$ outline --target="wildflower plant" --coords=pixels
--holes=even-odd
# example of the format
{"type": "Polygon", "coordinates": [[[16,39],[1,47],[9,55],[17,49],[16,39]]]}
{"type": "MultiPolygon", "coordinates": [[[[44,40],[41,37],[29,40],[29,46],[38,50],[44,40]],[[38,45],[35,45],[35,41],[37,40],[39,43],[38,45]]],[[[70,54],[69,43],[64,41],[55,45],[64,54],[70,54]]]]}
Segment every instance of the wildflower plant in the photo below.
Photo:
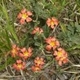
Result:
{"type": "MultiPolygon", "coordinates": [[[[66,19],[68,21],[65,21],[65,19],[61,18],[62,12],[66,11],[63,9],[67,7],[65,6],[70,3],[65,0],[64,0],[64,4],[61,0],[61,2],[53,0],[38,0],[40,1],[32,0],[25,0],[19,1],[21,0],[14,1],[16,0],[10,1],[12,0],[7,1],[1,0],[0,5],[0,16],[1,14],[0,21],[0,44],[1,44],[0,47],[0,65],[1,63],[0,70],[2,70],[5,68],[7,71],[9,66],[11,72],[13,73],[12,76],[19,74],[21,74],[22,78],[25,80],[27,79],[27,77],[31,80],[37,76],[41,76],[41,74],[46,77],[52,74],[55,75],[60,74],[66,72],[68,65],[70,69],[75,66],[76,61],[74,59],[73,61],[74,55],[79,55],[80,49],[79,45],[80,46],[79,42],[80,38],[80,26],[76,19],[76,22],[72,21],[73,22],[69,22],[69,20],[75,20],[70,16],[72,15],[68,16],[72,19],[66,19]],[[59,4],[59,6],[57,9],[57,5],[59,4]],[[51,71],[51,73],[48,72],[51,71]],[[11,6],[11,10],[10,8],[11,6]]],[[[50,80],[52,79],[49,76],[50,80]]],[[[76,15],[72,16],[75,17],[75,16],[76,15]]],[[[74,9],[75,11],[75,6],[74,9]]],[[[64,16],[66,16],[65,14],[64,16]]]]}

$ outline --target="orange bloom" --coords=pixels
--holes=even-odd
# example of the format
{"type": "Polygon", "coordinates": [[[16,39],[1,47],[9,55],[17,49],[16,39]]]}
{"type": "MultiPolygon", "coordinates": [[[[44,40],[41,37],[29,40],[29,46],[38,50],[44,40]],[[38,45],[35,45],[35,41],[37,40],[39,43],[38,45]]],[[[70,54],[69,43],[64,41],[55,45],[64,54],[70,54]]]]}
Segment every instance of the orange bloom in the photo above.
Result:
{"type": "Polygon", "coordinates": [[[57,26],[58,26],[59,22],[55,17],[51,17],[53,18],[48,18],[46,22],[47,25],[53,29],[57,26]]]}
{"type": "Polygon", "coordinates": [[[36,72],[41,70],[43,68],[39,66],[32,66],[32,71],[36,72]]]}
{"type": "Polygon", "coordinates": [[[44,59],[39,57],[36,57],[34,61],[35,65],[38,66],[43,66],[44,64],[44,59]]]}
{"type": "Polygon", "coordinates": [[[46,37],[46,42],[48,45],[46,47],[47,51],[48,50],[54,49],[53,50],[60,46],[60,44],[58,40],[54,37],[48,37],[47,39],[46,37]]]}
{"type": "Polygon", "coordinates": [[[68,61],[68,59],[64,57],[65,58],[61,58],[58,62],[59,65],[62,66],[62,64],[66,64],[68,61]]]}
{"type": "Polygon", "coordinates": [[[21,53],[19,53],[19,56],[24,59],[26,59],[30,57],[31,57],[32,53],[32,48],[29,47],[28,49],[24,48],[21,49],[21,53]]]}
{"type": "Polygon", "coordinates": [[[19,20],[20,24],[24,24],[26,22],[31,22],[32,20],[33,19],[29,17],[33,15],[32,14],[31,12],[26,10],[27,9],[22,9],[20,13],[19,13],[17,17],[20,21],[19,20]]]}
{"type": "Polygon", "coordinates": [[[59,65],[62,66],[62,64],[64,64],[68,62],[68,57],[67,53],[64,49],[60,48],[59,47],[57,51],[55,50],[53,55],[55,56],[56,60],[57,60],[59,65]]]}
{"type": "Polygon", "coordinates": [[[21,48],[17,47],[14,43],[14,45],[12,45],[11,55],[12,57],[16,57],[17,56],[20,49],[21,48]]]}
{"type": "Polygon", "coordinates": [[[26,65],[26,63],[21,60],[17,60],[16,63],[13,64],[13,68],[19,71],[20,70],[21,70],[25,69],[26,65]]]}
{"type": "Polygon", "coordinates": [[[39,57],[36,57],[34,61],[34,66],[32,66],[32,70],[36,72],[36,71],[40,71],[42,68],[44,64],[44,59],[39,57]]]}
{"type": "Polygon", "coordinates": [[[41,34],[43,31],[44,30],[38,27],[35,27],[33,31],[32,30],[32,34],[36,34],[37,33],[41,34]]]}

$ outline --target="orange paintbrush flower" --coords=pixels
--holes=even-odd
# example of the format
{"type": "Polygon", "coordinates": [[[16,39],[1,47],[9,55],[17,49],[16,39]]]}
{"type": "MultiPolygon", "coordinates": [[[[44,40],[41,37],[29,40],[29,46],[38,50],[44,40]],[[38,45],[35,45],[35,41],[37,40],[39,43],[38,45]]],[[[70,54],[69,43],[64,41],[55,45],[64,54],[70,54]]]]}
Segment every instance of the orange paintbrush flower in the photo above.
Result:
{"type": "Polygon", "coordinates": [[[38,66],[43,66],[44,64],[44,59],[39,57],[36,57],[34,61],[35,65],[38,66]]]}
{"type": "Polygon", "coordinates": [[[47,39],[45,40],[47,44],[46,47],[47,51],[48,50],[54,49],[53,50],[60,46],[60,44],[58,40],[54,37],[47,37],[49,38],[45,38],[47,39]]]}
{"type": "Polygon", "coordinates": [[[25,10],[27,9],[22,9],[20,13],[19,13],[17,17],[20,21],[19,20],[20,24],[24,24],[26,22],[31,22],[32,20],[33,19],[29,16],[32,16],[32,12],[25,10]]]}
{"type": "Polygon", "coordinates": [[[13,64],[13,68],[19,71],[20,70],[21,70],[25,69],[26,65],[26,63],[21,60],[17,60],[16,63],[13,64]]]}
{"type": "Polygon", "coordinates": [[[35,27],[33,31],[32,30],[32,34],[36,34],[37,33],[41,34],[43,31],[43,29],[38,27],[35,27]]]}
{"type": "Polygon", "coordinates": [[[59,22],[55,17],[51,17],[53,18],[48,18],[46,22],[47,25],[53,29],[57,26],[58,26],[59,22]]]}
{"type": "Polygon", "coordinates": [[[66,51],[62,48],[57,48],[59,49],[55,50],[53,54],[58,62],[58,63],[61,67],[61,65],[67,63],[68,61],[68,56],[66,51]]]}
{"type": "Polygon", "coordinates": [[[19,47],[14,44],[15,45],[12,45],[11,55],[12,57],[16,57],[17,56],[20,49],[19,47]]]}
{"type": "Polygon", "coordinates": [[[28,49],[24,48],[22,48],[20,53],[19,54],[20,57],[24,59],[26,59],[30,57],[31,57],[32,53],[32,48],[29,47],[28,49]]]}

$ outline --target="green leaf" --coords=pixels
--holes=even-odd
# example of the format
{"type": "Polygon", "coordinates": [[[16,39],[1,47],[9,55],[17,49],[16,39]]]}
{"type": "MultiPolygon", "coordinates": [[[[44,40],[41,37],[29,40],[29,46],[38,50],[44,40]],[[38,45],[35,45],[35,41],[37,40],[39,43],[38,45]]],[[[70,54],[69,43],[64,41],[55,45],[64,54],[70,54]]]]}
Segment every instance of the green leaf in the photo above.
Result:
{"type": "Polygon", "coordinates": [[[14,29],[12,25],[7,24],[6,29],[7,30],[10,32],[16,41],[18,44],[19,42],[19,41],[14,29]]]}
{"type": "Polygon", "coordinates": [[[0,7],[2,10],[3,14],[6,19],[6,26],[5,24],[6,30],[8,33],[9,35],[11,32],[12,37],[13,36],[17,43],[19,43],[18,37],[17,36],[15,32],[13,24],[10,24],[10,20],[9,17],[8,12],[3,2],[2,1],[2,5],[0,5],[0,7]]]}
{"type": "Polygon", "coordinates": [[[77,21],[76,23],[75,21],[75,26],[77,30],[75,31],[80,32],[80,26],[77,21]]]}
{"type": "Polygon", "coordinates": [[[65,33],[67,31],[66,26],[65,24],[61,23],[60,22],[60,26],[63,33],[65,33]]]}
{"type": "Polygon", "coordinates": [[[0,65],[0,71],[6,68],[9,64],[13,64],[15,61],[12,57],[8,57],[6,62],[5,63],[0,65]]]}
{"type": "Polygon", "coordinates": [[[5,17],[8,23],[9,19],[7,12],[8,12],[2,0],[2,5],[0,5],[0,6],[5,17]]]}

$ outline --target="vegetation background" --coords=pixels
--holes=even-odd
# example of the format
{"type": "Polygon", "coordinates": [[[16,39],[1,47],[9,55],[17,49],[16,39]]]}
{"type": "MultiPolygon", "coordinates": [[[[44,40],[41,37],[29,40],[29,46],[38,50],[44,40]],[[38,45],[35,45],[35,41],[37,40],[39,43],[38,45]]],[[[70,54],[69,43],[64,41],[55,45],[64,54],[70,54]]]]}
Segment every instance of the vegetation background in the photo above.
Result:
{"type": "MultiPolygon", "coordinates": [[[[62,47],[68,52],[69,62],[69,63],[65,65],[60,67],[55,63],[54,67],[52,63],[48,66],[47,67],[44,71],[37,73],[26,72],[24,76],[23,77],[26,75],[27,77],[26,80],[28,80],[27,78],[29,78],[29,80],[76,80],[80,80],[80,0],[0,0],[0,78],[4,79],[13,80],[22,80],[20,73],[13,70],[11,65],[13,64],[15,60],[10,56],[9,57],[9,52],[11,49],[12,48],[12,44],[14,43],[22,47],[27,47],[35,42],[37,42],[33,45],[37,46],[33,48],[35,48],[35,50],[39,49],[39,53],[41,49],[42,49],[38,40],[36,36],[35,36],[33,40],[32,36],[28,33],[34,28],[32,27],[39,25],[42,27],[44,27],[44,32],[46,37],[49,35],[50,31],[50,29],[49,28],[45,28],[46,26],[45,22],[47,19],[48,18],[53,16],[57,18],[59,21],[59,25],[55,31],[52,35],[55,35],[58,39],[60,42],[62,47]],[[35,15],[31,16],[33,17],[33,22],[29,23],[25,25],[20,25],[17,20],[17,17],[18,13],[24,8],[25,8],[31,11],[35,15]],[[34,75],[34,79],[33,77],[34,75]]],[[[47,55],[47,60],[51,61],[52,59],[52,57],[48,56],[47,55]]],[[[33,61],[33,58],[38,54],[34,54],[32,58],[33,61]]],[[[47,66],[50,62],[46,64],[47,66]]],[[[30,62],[31,61],[27,62],[30,63],[30,62]]]]}

